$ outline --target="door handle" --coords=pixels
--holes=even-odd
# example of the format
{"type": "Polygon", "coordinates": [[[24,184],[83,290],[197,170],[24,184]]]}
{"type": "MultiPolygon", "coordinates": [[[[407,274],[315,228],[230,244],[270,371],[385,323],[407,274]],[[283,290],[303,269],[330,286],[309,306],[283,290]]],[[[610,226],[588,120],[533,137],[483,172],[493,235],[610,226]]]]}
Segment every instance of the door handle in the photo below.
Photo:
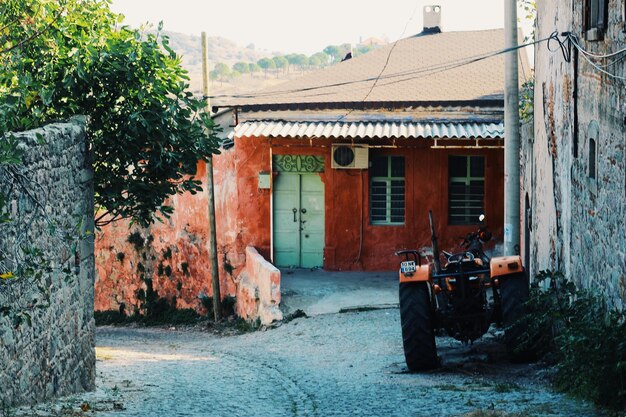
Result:
{"type": "Polygon", "coordinates": [[[306,208],[302,208],[301,211],[303,214],[306,214],[307,211],[306,208]]]}
{"type": "Polygon", "coordinates": [[[294,218],[293,219],[294,222],[298,222],[297,221],[296,215],[298,210],[296,209],[298,208],[293,208],[292,210],[294,218]]]}

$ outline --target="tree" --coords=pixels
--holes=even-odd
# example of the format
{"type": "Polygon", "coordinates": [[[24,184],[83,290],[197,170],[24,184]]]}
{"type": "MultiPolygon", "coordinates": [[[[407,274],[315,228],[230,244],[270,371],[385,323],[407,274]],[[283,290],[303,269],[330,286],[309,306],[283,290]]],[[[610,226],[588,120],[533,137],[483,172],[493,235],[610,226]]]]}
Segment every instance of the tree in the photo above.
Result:
{"type": "Polygon", "coordinates": [[[335,45],[330,45],[325,48],[324,48],[323,52],[329,57],[332,64],[339,62],[340,62],[343,57],[341,53],[342,52],[340,47],[335,45]]]}
{"type": "Polygon", "coordinates": [[[318,68],[322,68],[328,65],[329,61],[329,56],[323,52],[319,52],[309,57],[309,65],[318,68]]]}
{"type": "Polygon", "coordinates": [[[228,78],[229,78],[231,74],[231,70],[229,66],[227,64],[223,63],[216,63],[212,72],[215,77],[215,79],[219,80],[222,82],[228,78]]]}
{"type": "Polygon", "coordinates": [[[293,64],[294,65],[296,65],[303,71],[305,67],[309,64],[309,59],[306,55],[302,54],[297,54],[292,58],[293,64]]]}
{"type": "Polygon", "coordinates": [[[289,64],[287,59],[283,56],[277,56],[273,58],[273,60],[277,69],[281,69],[285,70],[287,69],[289,64]]]}
{"type": "Polygon", "coordinates": [[[26,130],[54,120],[80,114],[89,115],[88,136],[93,150],[95,200],[99,225],[121,218],[132,218],[144,224],[154,221],[154,212],[168,218],[173,209],[166,203],[168,197],[178,193],[201,191],[200,182],[193,179],[198,160],[206,160],[217,151],[218,142],[210,116],[206,113],[204,100],[196,99],[188,90],[188,74],[180,67],[180,60],[161,33],[161,24],[155,34],[119,26],[122,17],[111,12],[107,1],[87,0],[3,0],[0,4],[0,98],[0,137],[12,131],[26,130]]]}
{"type": "Polygon", "coordinates": [[[263,69],[265,73],[265,77],[267,78],[267,74],[268,70],[275,69],[276,65],[272,59],[267,58],[263,58],[258,61],[257,62],[258,66],[263,69]]]}
{"type": "Polygon", "coordinates": [[[240,73],[241,74],[245,74],[249,72],[249,67],[248,63],[242,62],[238,62],[233,65],[233,71],[236,71],[240,73]]]}
{"type": "Polygon", "coordinates": [[[358,56],[366,54],[371,51],[375,49],[375,47],[371,45],[361,45],[356,47],[354,52],[355,57],[358,56]]]}
{"type": "Polygon", "coordinates": [[[294,66],[295,68],[297,54],[293,53],[292,54],[288,54],[284,56],[287,60],[290,66],[294,66]]]}
{"type": "Polygon", "coordinates": [[[248,64],[249,68],[249,73],[253,74],[252,75],[260,71],[260,69],[261,69],[257,63],[250,63],[248,64]]]}

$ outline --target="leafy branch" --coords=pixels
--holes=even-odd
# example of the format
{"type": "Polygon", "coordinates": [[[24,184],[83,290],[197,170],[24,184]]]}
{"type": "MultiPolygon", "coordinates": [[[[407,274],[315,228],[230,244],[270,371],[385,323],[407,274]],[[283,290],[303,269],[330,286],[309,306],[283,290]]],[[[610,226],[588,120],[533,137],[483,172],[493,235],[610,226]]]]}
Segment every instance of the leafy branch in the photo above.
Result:
{"type": "Polygon", "coordinates": [[[194,179],[198,161],[208,159],[218,148],[217,132],[202,100],[195,98],[188,90],[189,75],[181,68],[179,58],[169,45],[169,39],[159,31],[153,34],[118,26],[122,18],[109,10],[108,2],[93,0],[66,0],[61,4],[52,0],[6,0],[0,7],[0,27],[10,27],[10,40],[0,31],[0,66],[0,133],[30,129],[53,120],[64,119],[80,114],[89,116],[88,133],[93,155],[95,198],[98,226],[123,218],[130,218],[144,225],[171,215],[173,209],[166,203],[169,197],[180,193],[201,191],[200,182],[194,179]],[[37,4],[42,10],[33,12],[37,4]]]}

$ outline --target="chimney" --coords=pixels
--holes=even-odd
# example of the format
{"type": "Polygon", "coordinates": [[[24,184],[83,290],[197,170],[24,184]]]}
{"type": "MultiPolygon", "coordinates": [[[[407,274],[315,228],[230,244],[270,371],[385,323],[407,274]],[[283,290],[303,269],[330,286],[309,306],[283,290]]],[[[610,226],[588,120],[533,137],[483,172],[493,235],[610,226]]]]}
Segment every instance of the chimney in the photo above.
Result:
{"type": "Polygon", "coordinates": [[[429,5],[423,7],[423,24],[424,22],[423,34],[441,33],[441,6],[437,5],[429,5]]]}

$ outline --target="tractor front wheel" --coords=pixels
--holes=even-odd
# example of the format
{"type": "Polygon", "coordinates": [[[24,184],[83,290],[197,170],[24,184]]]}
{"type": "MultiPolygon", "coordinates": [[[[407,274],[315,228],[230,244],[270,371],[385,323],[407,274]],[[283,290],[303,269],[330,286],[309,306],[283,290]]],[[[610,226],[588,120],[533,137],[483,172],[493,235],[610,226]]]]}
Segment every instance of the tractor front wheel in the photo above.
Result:
{"type": "Polygon", "coordinates": [[[439,364],[437,356],[433,325],[433,311],[431,303],[431,298],[427,282],[420,282],[416,283],[401,283],[399,290],[401,323],[404,351],[407,365],[410,371],[423,371],[437,368],[439,364]]]}
{"type": "Polygon", "coordinates": [[[505,327],[504,339],[508,355],[513,362],[528,362],[534,360],[534,355],[532,351],[528,340],[523,340],[523,336],[527,328],[523,320],[524,315],[527,314],[527,308],[525,304],[529,296],[529,284],[526,274],[523,272],[500,277],[500,291],[502,311],[502,320],[505,327]]]}

